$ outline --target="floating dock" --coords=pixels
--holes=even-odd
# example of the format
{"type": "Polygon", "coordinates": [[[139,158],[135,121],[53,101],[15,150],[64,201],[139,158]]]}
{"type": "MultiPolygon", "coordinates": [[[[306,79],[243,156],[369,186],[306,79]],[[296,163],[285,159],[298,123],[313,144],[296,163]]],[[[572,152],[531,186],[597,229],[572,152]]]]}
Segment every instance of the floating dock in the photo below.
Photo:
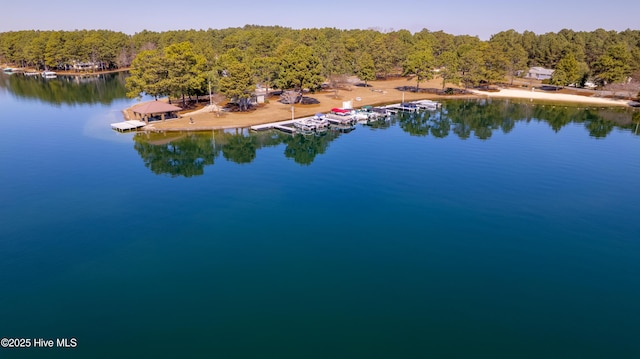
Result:
{"type": "MultiPolygon", "coordinates": [[[[319,116],[329,122],[331,128],[342,131],[349,131],[354,129],[357,122],[356,117],[350,113],[351,110],[333,109],[332,113],[324,114],[317,114],[316,117],[307,117],[252,126],[249,128],[254,131],[259,131],[271,129],[276,129],[291,134],[313,132],[327,128],[320,126],[308,130],[301,126],[306,121],[311,121],[310,127],[313,127],[313,120],[319,116]]],[[[366,121],[367,123],[371,121],[376,121],[390,114],[396,114],[399,112],[416,112],[420,110],[433,110],[440,106],[438,102],[427,100],[421,101],[400,103],[377,107],[369,107],[370,112],[366,121]]]]}
{"type": "Polygon", "coordinates": [[[293,134],[297,131],[296,130],[295,128],[282,125],[275,125],[271,128],[277,129],[284,132],[293,134]]]}
{"type": "Polygon", "coordinates": [[[355,125],[357,121],[354,117],[350,116],[332,114],[328,114],[324,117],[333,125],[355,125]]]}
{"type": "Polygon", "coordinates": [[[419,109],[418,108],[415,104],[411,103],[402,103],[398,104],[394,104],[386,106],[384,107],[388,111],[392,113],[396,113],[400,111],[405,112],[415,112],[419,109]]]}
{"type": "Polygon", "coordinates": [[[430,100],[420,100],[412,102],[420,109],[425,110],[435,110],[441,107],[441,104],[438,102],[430,100]]]}
{"type": "Polygon", "coordinates": [[[254,131],[261,131],[275,128],[289,133],[294,133],[295,129],[292,127],[286,126],[288,125],[292,125],[296,120],[285,120],[287,121],[282,121],[264,124],[258,125],[250,126],[250,129],[254,131]]]}
{"type": "Polygon", "coordinates": [[[146,123],[141,121],[133,120],[127,120],[129,121],[125,121],[111,124],[111,128],[118,131],[123,132],[127,131],[136,130],[145,126],[146,126],[146,123]]]}

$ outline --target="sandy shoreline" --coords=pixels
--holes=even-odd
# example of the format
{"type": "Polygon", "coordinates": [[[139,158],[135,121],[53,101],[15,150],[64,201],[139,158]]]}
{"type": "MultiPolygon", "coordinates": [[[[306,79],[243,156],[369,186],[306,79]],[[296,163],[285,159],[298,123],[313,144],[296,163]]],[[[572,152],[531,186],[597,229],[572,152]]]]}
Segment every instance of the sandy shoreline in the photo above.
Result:
{"type": "MultiPolygon", "coordinates": [[[[403,86],[415,86],[415,81],[400,78],[391,80],[375,81],[370,82],[371,87],[352,86],[347,89],[340,90],[337,98],[333,91],[322,92],[308,95],[319,100],[320,104],[310,105],[294,105],[294,112],[295,118],[311,116],[319,112],[327,112],[336,107],[342,107],[343,101],[352,101],[354,109],[366,105],[376,105],[401,102],[402,100],[409,101],[424,99],[441,100],[460,98],[512,98],[589,104],[605,106],[629,106],[629,101],[618,100],[598,97],[547,92],[539,90],[511,89],[502,89],[498,92],[473,91],[472,95],[452,96],[442,96],[434,94],[405,92],[396,89],[403,86]]],[[[183,114],[181,118],[168,120],[164,122],[154,122],[142,129],[149,131],[200,131],[233,128],[245,128],[255,125],[291,119],[291,105],[287,105],[277,102],[277,97],[272,97],[268,103],[259,106],[256,110],[242,113],[223,113],[219,115],[205,111],[183,114]],[[189,123],[192,118],[194,123],[189,123]]],[[[442,88],[441,80],[435,79],[421,84],[420,88],[442,88]]],[[[125,118],[131,115],[130,109],[124,110],[125,118]]]]}
{"type": "Polygon", "coordinates": [[[611,106],[630,106],[628,100],[621,100],[608,98],[589,96],[585,96],[561,93],[546,92],[540,90],[508,89],[502,89],[498,92],[485,92],[472,90],[475,94],[479,96],[501,98],[513,98],[539,100],[564,102],[611,106]]]}

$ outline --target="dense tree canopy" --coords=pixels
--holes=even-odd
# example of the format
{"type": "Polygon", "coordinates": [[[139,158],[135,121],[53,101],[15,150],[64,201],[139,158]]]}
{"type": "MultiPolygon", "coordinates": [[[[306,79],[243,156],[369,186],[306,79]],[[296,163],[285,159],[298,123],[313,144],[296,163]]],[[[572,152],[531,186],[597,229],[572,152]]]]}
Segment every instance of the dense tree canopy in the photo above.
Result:
{"type": "MultiPolygon", "coordinates": [[[[219,79],[243,72],[243,86],[249,87],[260,84],[266,87],[276,86],[285,89],[313,89],[328,79],[355,75],[366,81],[402,72],[416,76],[418,82],[431,77],[436,66],[444,84],[461,81],[465,86],[508,81],[534,65],[556,70],[553,83],[562,84],[583,83],[588,79],[602,85],[626,82],[640,70],[640,30],[610,31],[599,29],[589,32],[564,29],[556,33],[536,34],[528,30],[521,34],[512,29],[494,34],[488,42],[466,35],[456,36],[439,31],[422,30],[413,34],[406,30],[383,32],[375,30],[344,30],[329,28],[295,30],[276,26],[269,27],[248,25],[240,28],[155,32],[145,30],[132,35],[105,30],[47,31],[16,31],[0,33],[0,62],[15,66],[57,70],[92,71],[130,68],[135,79],[128,81],[128,92],[135,96],[143,92],[155,96],[168,95],[180,97],[206,92],[207,74],[216,73],[219,79]],[[244,68],[240,72],[237,63],[232,70],[221,65],[223,58],[235,58],[244,68]],[[252,75],[245,80],[246,70],[252,75]]],[[[227,95],[237,97],[236,90],[227,95]]]]}
{"type": "Polygon", "coordinates": [[[305,45],[300,45],[291,52],[283,57],[280,62],[279,75],[276,81],[277,86],[284,89],[294,88],[301,92],[306,88],[313,90],[320,87],[324,79],[321,75],[322,71],[322,66],[318,58],[316,57],[311,48],[305,45]]]}
{"type": "Polygon", "coordinates": [[[415,76],[417,87],[418,89],[421,81],[433,79],[434,75],[433,72],[435,65],[435,60],[431,46],[428,41],[421,41],[408,56],[403,66],[403,75],[410,75],[415,76]]]}

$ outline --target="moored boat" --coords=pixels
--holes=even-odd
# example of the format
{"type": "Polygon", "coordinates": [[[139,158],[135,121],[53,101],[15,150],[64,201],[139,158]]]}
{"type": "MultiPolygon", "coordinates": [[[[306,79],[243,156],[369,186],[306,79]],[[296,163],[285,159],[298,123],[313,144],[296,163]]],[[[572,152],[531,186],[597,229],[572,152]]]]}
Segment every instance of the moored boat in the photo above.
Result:
{"type": "Polygon", "coordinates": [[[417,107],[421,109],[428,110],[435,110],[441,106],[441,103],[430,100],[419,100],[414,102],[417,107]]]}
{"type": "Polygon", "coordinates": [[[42,73],[42,77],[47,78],[45,79],[50,79],[58,77],[57,76],[57,74],[55,72],[51,71],[45,71],[43,72],[42,73]]]}

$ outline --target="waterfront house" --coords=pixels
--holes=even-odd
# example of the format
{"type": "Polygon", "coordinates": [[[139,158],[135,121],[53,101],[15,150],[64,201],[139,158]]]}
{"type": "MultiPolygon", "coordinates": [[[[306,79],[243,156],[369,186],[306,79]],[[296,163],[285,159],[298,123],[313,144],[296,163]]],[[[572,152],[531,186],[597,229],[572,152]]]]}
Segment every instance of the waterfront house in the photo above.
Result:
{"type": "Polygon", "coordinates": [[[527,73],[526,72],[525,78],[531,79],[542,80],[550,79],[554,71],[554,70],[541,67],[531,67],[527,73]]]}
{"type": "Polygon", "coordinates": [[[94,71],[98,69],[98,64],[91,62],[82,62],[74,61],[72,67],[73,65],[73,70],[78,71],[94,71]]]}

